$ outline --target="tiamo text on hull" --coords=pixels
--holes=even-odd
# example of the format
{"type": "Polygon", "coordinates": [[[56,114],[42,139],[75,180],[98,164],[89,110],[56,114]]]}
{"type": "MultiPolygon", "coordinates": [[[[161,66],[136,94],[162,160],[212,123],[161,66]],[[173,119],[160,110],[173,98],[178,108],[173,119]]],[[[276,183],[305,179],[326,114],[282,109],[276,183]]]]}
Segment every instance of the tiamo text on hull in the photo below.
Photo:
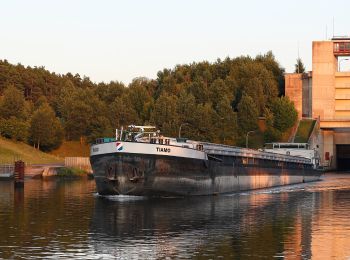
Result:
{"type": "Polygon", "coordinates": [[[307,148],[303,146],[288,149],[287,144],[284,145],[286,152],[274,153],[272,148],[269,152],[210,143],[188,140],[184,138],[177,138],[163,137],[153,126],[135,126],[131,125],[126,130],[116,131],[116,138],[99,138],[91,147],[91,155],[90,159],[97,187],[98,193],[102,195],[114,195],[118,194],[150,196],[182,196],[203,195],[238,192],[248,190],[300,183],[318,180],[322,172],[317,167],[318,162],[317,155],[311,149],[306,157],[301,157],[299,150],[307,148]],[[297,157],[292,155],[294,151],[299,152],[297,157]]]}

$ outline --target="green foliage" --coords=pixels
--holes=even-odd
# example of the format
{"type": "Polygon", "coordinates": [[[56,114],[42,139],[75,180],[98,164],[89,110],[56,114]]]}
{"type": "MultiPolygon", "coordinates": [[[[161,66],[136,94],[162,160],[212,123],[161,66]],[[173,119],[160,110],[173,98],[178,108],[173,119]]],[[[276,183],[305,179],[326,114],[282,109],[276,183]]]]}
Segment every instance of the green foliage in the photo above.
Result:
{"type": "Polygon", "coordinates": [[[64,125],[66,132],[66,136],[67,140],[71,140],[78,139],[86,134],[89,125],[93,119],[93,107],[89,106],[83,99],[77,99],[79,100],[72,99],[69,106],[65,107],[66,111],[65,110],[66,117],[63,117],[64,121],[64,125]]]}
{"type": "Polygon", "coordinates": [[[313,130],[316,123],[316,120],[308,119],[304,119],[300,120],[298,128],[296,133],[295,136],[294,142],[299,143],[304,143],[308,142],[310,136],[313,130]]]}
{"type": "Polygon", "coordinates": [[[60,177],[75,177],[84,176],[88,173],[87,172],[81,169],[76,168],[72,167],[60,167],[62,168],[58,168],[57,172],[57,176],[60,177]]]}
{"type": "Polygon", "coordinates": [[[196,100],[194,96],[190,93],[186,92],[188,91],[182,90],[184,91],[181,91],[177,100],[176,109],[176,113],[178,117],[178,120],[179,126],[183,123],[187,123],[191,125],[195,125],[194,111],[196,110],[196,100]]]}
{"type": "Polygon", "coordinates": [[[108,119],[104,116],[97,116],[91,120],[86,129],[87,142],[91,143],[102,136],[113,136],[115,132],[114,131],[115,128],[111,127],[108,119]]]}
{"type": "Polygon", "coordinates": [[[149,83],[142,80],[135,79],[130,85],[128,91],[128,98],[130,102],[132,108],[136,113],[139,119],[141,124],[145,124],[149,119],[151,115],[151,110],[152,112],[154,102],[153,98],[150,93],[147,89],[144,83],[149,83]]]}
{"type": "Polygon", "coordinates": [[[284,129],[288,122],[278,123],[282,108],[272,108],[275,99],[284,92],[283,70],[271,52],[253,58],[248,56],[243,57],[219,59],[212,63],[206,61],[176,66],[172,69],[164,69],[158,73],[155,80],[140,77],[135,79],[127,86],[119,82],[101,83],[95,84],[87,77],[69,73],[62,75],[51,73],[42,67],[33,68],[10,64],[6,61],[0,61],[0,114],[4,131],[5,136],[17,139],[26,140],[26,135],[23,127],[13,127],[21,129],[21,134],[11,133],[9,120],[14,116],[20,125],[30,125],[28,134],[29,142],[47,151],[58,145],[61,141],[63,133],[66,140],[83,140],[92,141],[97,137],[113,135],[114,129],[131,124],[155,124],[164,135],[177,136],[180,125],[182,125],[182,135],[189,138],[229,144],[243,144],[246,132],[257,129],[257,117],[268,114],[268,129],[284,129]]]}
{"type": "Polygon", "coordinates": [[[214,141],[217,135],[216,128],[219,119],[213,108],[211,103],[206,103],[204,104],[198,104],[196,109],[194,112],[195,125],[191,126],[192,133],[191,138],[193,138],[197,140],[210,141],[214,141]]]}
{"type": "Polygon", "coordinates": [[[267,127],[267,128],[264,134],[264,139],[266,143],[279,141],[280,140],[282,136],[282,132],[272,127],[267,127]]]}
{"type": "Polygon", "coordinates": [[[291,127],[296,123],[297,117],[297,112],[294,106],[293,102],[290,101],[288,97],[286,97],[282,96],[281,98],[277,98],[273,101],[271,106],[271,110],[274,116],[274,118],[273,127],[282,132],[286,131],[287,129],[291,127]]]}
{"type": "Polygon", "coordinates": [[[17,118],[22,120],[26,118],[25,104],[25,100],[22,92],[16,88],[13,84],[9,84],[4,91],[2,99],[0,101],[0,116],[6,119],[8,119],[12,117],[17,118]]]}
{"type": "Polygon", "coordinates": [[[103,83],[99,83],[95,89],[95,96],[96,94],[99,98],[101,100],[107,103],[108,104],[112,103],[116,98],[122,96],[125,91],[125,87],[123,83],[117,82],[113,82],[113,81],[108,84],[103,83]]]}
{"type": "Polygon", "coordinates": [[[151,121],[153,122],[158,126],[163,129],[164,134],[171,135],[173,136],[176,135],[177,126],[179,125],[178,118],[178,116],[176,112],[177,108],[177,97],[174,95],[169,95],[165,93],[163,93],[157,100],[155,104],[153,113],[152,114],[152,119],[151,121]]]}
{"type": "Polygon", "coordinates": [[[112,126],[115,128],[119,128],[122,126],[124,126],[132,124],[136,124],[140,123],[140,120],[134,108],[132,107],[131,102],[128,98],[129,97],[125,94],[121,96],[116,98],[115,99],[112,103],[108,104],[108,116],[112,126]]]}
{"type": "Polygon", "coordinates": [[[237,114],[233,112],[231,105],[230,99],[227,97],[223,97],[217,105],[217,111],[219,118],[216,123],[218,129],[216,131],[220,135],[216,137],[220,139],[218,141],[219,143],[228,144],[232,144],[236,143],[238,127],[237,122],[237,114]]]}
{"type": "Polygon", "coordinates": [[[27,122],[19,120],[16,118],[12,116],[11,118],[7,119],[0,119],[0,135],[4,137],[12,139],[18,141],[27,141],[28,136],[28,132],[29,126],[27,122]]]}
{"type": "Polygon", "coordinates": [[[304,73],[305,71],[305,67],[301,59],[302,58],[298,58],[295,65],[295,71],[293,72],[298,73],[304,73]]]}
{"type": "Polygon", "coordinates": [[[278,95],[277,83],[273,77],[272,73],[265,68],[262,64],[253,62],[249,62],[242,65],[237,69],[238,85],[240,86],[238,90],[238,96],[236,98],[239,104],[240,97],[244,92],[253,99],[255,103],[258,110],[259,115],[262,115],[266,106],[278,95]]]}
{"type": "Polygon", "coordinates": [[[62,127],[58,118],[56,118],[54,112],[50,106],[46,103],[42,104],[34,113],[31,119],[30,124],[30,132],[29,139],[30,143],[34,144],[38,148],[47,151],[51,150],[58,147],[62,143],[63,137],[63,131],[62,127]]]}
{"type": "Polygon", "coordinates": [[[258,125],[257,126],[257,121],[259,114],[258,109],[255,102],[254,101],[251,97],[245,94],[244,93],[239,104],[238,105],[238,115],[239,133],[241,136],[245,136],[245,134],[249,131],[253,131],[257,129],[258,125]]]}
{"type": "Polygon", "coordinates": [[[273,55],[272,51],[268,51],[265,55],[258,55],[255,60],[260,63],[264,65],[266,69],[272,73],[275,81],[278,85],[279,96],[281,96],[285,94],[285,83],[284,76],[285,70],[280,65],[273,55]]]}
{"type": "Polygon", "coordinates": [[[271,110],[267,107],[264,112],[265,121],[267,128],[269,127],[273,127],[274,123],[274,115],[271,110]]]}

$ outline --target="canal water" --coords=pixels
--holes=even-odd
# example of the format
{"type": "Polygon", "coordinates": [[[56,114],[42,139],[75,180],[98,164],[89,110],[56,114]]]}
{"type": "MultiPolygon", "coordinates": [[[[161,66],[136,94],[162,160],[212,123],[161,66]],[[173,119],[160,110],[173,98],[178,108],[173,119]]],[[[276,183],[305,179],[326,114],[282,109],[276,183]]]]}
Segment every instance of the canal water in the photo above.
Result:
{"type": "Polygon", "coordinates": [[[27,179],[23,190],[14,190],[12,181],[0,181],[0,259],[7,259],[280,259],[350,259],[350,174],[328,174],[318,182],[214,197],[151,199],[121,196],[101,197],[96,194],[94,180],[43,180],[27,179]]]}

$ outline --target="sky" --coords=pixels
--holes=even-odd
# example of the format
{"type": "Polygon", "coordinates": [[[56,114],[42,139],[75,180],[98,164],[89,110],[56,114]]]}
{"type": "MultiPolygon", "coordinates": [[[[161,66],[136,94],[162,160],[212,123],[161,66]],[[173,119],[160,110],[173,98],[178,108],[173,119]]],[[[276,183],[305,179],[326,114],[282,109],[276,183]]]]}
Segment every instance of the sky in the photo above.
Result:
{"type": "Polygon", "coordinates": [[[286,72],[293,72],[298,54],[303,61],[307,70],[311,70],[312,48],[312,41],[332,38],[334,21],[334,35],[350,35],[350,1],[324,0],[312,1],[250,0],[241,1],[215,0],[103,0],[49,0],[14,0],[8,1],[0,0],[0,59],[5,59],[14,64],[20,63],[26,66],[43,66],[50,71],[62,74],[69,72],[87,76],[94,82],[120,81],[127,84],[137,77],[157,78],[157,71],[167,68],[173,68],[177,65],[203,61],[215,62],[218,58],[235,57],[243,55],[255,56],[271,50],[286,72]]]}

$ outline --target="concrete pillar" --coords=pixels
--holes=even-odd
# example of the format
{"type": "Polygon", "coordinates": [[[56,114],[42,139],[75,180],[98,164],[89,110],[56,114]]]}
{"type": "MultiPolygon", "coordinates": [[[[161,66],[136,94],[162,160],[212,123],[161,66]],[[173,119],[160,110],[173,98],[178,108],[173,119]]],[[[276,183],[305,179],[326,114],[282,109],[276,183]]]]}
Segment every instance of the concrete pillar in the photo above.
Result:
{"type": "Polygon", "coordinates": [[[322,151],[321,158],[322,162],[325,166],[329,166],[331,169],[335,169],[336,167],[336,152],[334,140],[334,131],[332,130],[322,130],[323,144],[321,150],[322,151]]]}
{"type": "Polygon", "coordinates": [[[302,102],[303,98],[302,95],[303,93],[302,88],[303,90],[302,74],[294,73],[287,73],[289,74],[285,74],[285,94],[294,104],[295,108],[298,113],[298,119],[302,119],[302,102]]]}

